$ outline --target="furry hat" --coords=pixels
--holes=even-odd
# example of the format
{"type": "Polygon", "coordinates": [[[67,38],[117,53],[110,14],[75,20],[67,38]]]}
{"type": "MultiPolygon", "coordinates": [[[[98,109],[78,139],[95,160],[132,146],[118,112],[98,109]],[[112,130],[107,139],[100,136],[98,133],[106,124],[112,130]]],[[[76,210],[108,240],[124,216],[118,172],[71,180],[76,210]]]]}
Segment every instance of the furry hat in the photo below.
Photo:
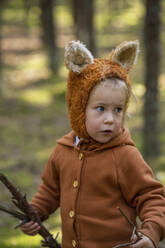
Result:
{"type": "Polygon", "coordinates": [[[130,82],[128,74],[132,67],[136,62],[137,57],[139,52],[139,41],[127,41],[122,43],[115,49],[111,51],[109,59],[100,58],[94,59],[92,55],[88,49],[79,41],[72,41],[68,43],[65,49],[65,62],[66,66],[69,70],[67,90],[67,94],[66,96],[68,107],[69,116],[71,127],[74,131],[80,138],[89,139],[89,136],[86,130],[85,123],[85,110],[88,99],[91,91],[94,86],[99,82],[103,80],[108,77],[116,77],[124,80],[129,89],[131,86],[130,82]]]}

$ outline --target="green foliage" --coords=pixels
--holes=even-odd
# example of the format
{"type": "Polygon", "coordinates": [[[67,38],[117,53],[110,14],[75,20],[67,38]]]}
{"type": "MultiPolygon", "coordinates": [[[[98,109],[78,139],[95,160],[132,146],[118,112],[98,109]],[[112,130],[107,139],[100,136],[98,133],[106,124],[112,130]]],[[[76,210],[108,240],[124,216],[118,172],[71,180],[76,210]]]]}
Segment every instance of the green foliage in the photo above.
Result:
{"type": "Polygon", "coordinates": [[[129,5],[125,8],[123,4],[123,7],[118,7],[114,8],[112,7],[113,3],[113,0],[112,2],[112,6],[110,0],[105,0],[107,1],[98,1],[97,7],[96,11],[97,11],[95,22],[96,28],[100,30],[98,31],[105,32],[110,31],[110,33],[112,29],[124,29],[124,30],[128,28],[134,27],[137,29],[138,26],[141,21],[141,18],[143,18],[144,12],[144,7],[142,3],[142,2],[135,0],[137,1],[129,1],[129,5]]]}
{"type": "Polygon", "coordinates": [[[120,1],[122,7],[120,6],[113,7],[118,1],[111,1],[108,0],[104,1],[98,1],[96,11],[97,11],[95,17],[95,27],[97,31],[97,37],[98,43],[101,48],[106,47],[104,48],[108,48],[117,44],[121,42],[126,39],[128,40],[137,39],[139,35],[138,33],[141,27],[143,19],[144,13],[144,4],[140,1],[139,0],[133,1],[127,1],[127,4],[122,4],[122,1],[120,1]]]}
{"type": "Polygon", "coordinates": [[[61,5],[57,6],[55,10],[55,14],[57,22],[59,28],[61,28],[65,29],[69,27],[72,27],[73,23],[73,18],[71,12],[68,11],[68,7],[65,5],[61,5]]]}

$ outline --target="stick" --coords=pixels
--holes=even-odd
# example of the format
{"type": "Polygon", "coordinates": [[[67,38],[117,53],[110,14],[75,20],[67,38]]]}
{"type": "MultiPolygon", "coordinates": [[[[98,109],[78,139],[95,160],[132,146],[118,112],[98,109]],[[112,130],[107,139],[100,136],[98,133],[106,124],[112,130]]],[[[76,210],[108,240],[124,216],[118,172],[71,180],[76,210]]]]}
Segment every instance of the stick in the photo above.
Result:
{"type": "Polygon", "coordinates": [[[116,245],[118,246],[111,247],[114,248],[120,248],[129,246],[134,244],[138,242],[141,238],[138,232],[137,231],[136,226],[134,224],[124,212],[119,206],[118,209],[123,216],[124,216],[128,223],[132,226],[133,230],[131,237],[131,239],[134,235],[135,233],[137,236],[137,240],[135,241],[131,241],[127,243],[116,245]]]}
{"type": "MultiPolygon", "coordinates": [[[[41,222],[39,217],[35,210],[33,208],[28,202],[26,198],[26,195],[22,195],[19,191],[19,190],[15,188],[13,184],[6,178],[4,174],[0,173],[0,180],[6,187],[10,192],[12,196],[12,201],[13,203],[21,212],[16,211],[8,210],[2,206],[0,206],[0,211],[1,211],[5,212],[23,221],[23,223],[24,223],[31,220],[38,223],[40,226],[39,234],[45,239],[42,242],[42,246],[52,248],[61,248],[60,244],[56,241],[50,233],[44,226],[41,222]]],[[[19,227],[21,225],[20,223],[19,227]]]]}

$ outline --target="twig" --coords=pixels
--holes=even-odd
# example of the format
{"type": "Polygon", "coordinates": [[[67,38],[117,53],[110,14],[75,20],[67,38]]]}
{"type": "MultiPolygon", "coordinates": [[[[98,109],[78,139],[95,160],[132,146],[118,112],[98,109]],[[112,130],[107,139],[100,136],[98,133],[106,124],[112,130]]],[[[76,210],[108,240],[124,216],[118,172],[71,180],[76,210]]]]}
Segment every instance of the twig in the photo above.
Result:
{"type": "Polygon", "coordinates": [[[26,215],[20,212],[14,210],[10,210],[1,205],[0,206],[0,211],[2,211],[11,215],[16,218],[21,219],[19,220],[24,220],[26,217],[26,215]]]}
{"type": "Polygon", "coordinates": [[[137,240],[135,241],[131,241],[127,243],[116,245],[118,246],[111,247],[114,248],[120,248],[129,246],[134,244],[138,242],[141,238],[138,232],[137,231],[136,226],[134,224],[124,212],[119,206],[118,209],[123,216],[124,216],[128,223],[132,226],[133,230],[132,232],[131,239],[133,238],[134,234],[136,234],[137,238],[137,240]]]}
{"type": "Polygon", "coordinates": [[[139,239],[140,237],[140,236],[138,232],[137,231],[136,227],[132,221],[130,221],[132,220],[128,218],[128,217],[120,207],[118,207],[119,210],[121,214],[125,217],[127,221],[133,228],[133,234],[136,234],[139,239]]]}

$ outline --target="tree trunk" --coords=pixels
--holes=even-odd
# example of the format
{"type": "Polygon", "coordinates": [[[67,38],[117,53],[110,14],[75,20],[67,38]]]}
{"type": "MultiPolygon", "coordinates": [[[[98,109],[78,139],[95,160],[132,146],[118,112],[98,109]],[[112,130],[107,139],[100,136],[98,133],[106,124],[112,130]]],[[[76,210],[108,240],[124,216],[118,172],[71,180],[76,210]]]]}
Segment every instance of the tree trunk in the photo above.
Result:
{"type": "Polygon", "coordinates": [[[2,94],[3,89],[2,91],[3,85],[2,85],[3,83],[3,66],[2,51],[2,30],[1,32],[3,23],[2,16],[5,5],[5,0],[1,0],[0,3],[0,83],[1,81],[0,88],[0,97],[2,97],[3,92],[2,94]]]}
{"type": "Polygon", "coordinates": [[[161,0],[145,0],[146,8],[146,12],[144,30],[145,55],[145,83],[146,89],[144,101],[144,125],[143,134],[144,154],[146,158],[150,158],[157,157],[160,153],[159,130],[159,102],[158,81],[160,65],[160,8],[160,4],[161,0]]]}
{"type": "Polygon", "coordinates": [[[73,10],[75,26],[76,38],[84,43],[90,51],[94,54],[95,54],[95,48],[94,29],[94,0],[73,0],[73,10]]]}
{"type": "Polygon", "coordinates": [[[39,1],[41,12],[41,17],[42,35],[43,43],[46,50],[47,51],[49,60],[50,68],[51,69],[53,73],[57,73],[58,67],[58,50],[56,42],[56,29],[53,18],[54,0],[41,0],[39,1]]]}

